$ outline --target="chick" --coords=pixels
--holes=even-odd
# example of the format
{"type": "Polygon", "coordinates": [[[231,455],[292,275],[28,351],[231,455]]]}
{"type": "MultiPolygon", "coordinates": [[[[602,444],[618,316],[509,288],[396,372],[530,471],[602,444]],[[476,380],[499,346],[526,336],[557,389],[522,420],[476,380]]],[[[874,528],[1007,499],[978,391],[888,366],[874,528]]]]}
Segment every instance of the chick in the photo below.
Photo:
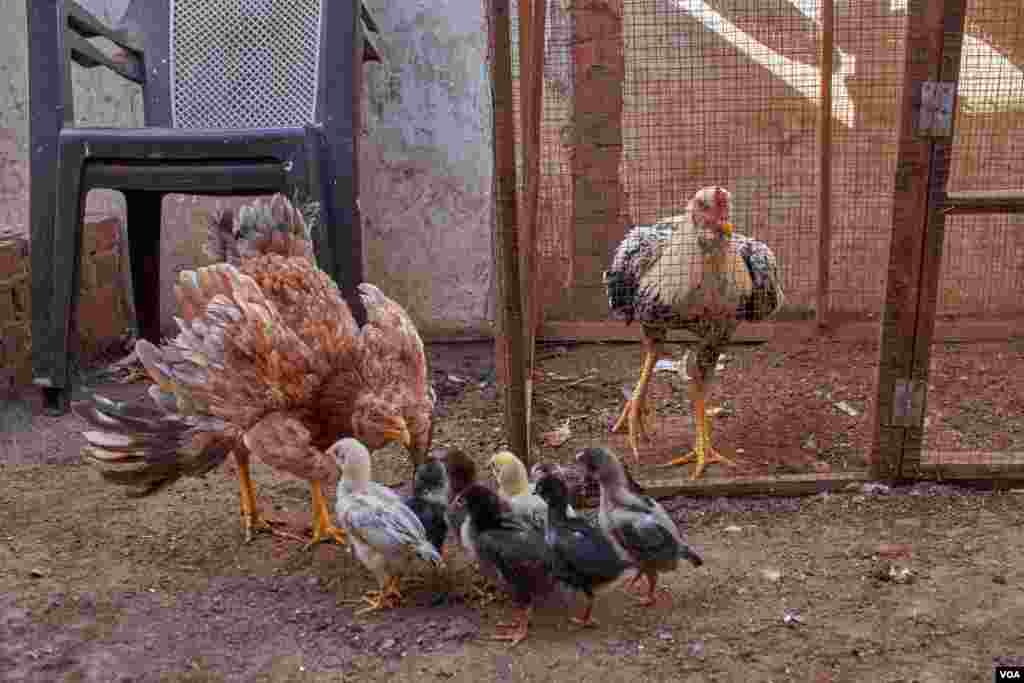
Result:
{"type": "Polygon", "coordinates": [[[430,458],[416,469],[412,495],[404,499],[404,503],[410,508],[424,526],[428,538],[438,552],[444,554],[444,544],[448,531],[447,513],[450,487],[445,464],[438,459],[430,458]]]}
{"type": "Polygon", "coordinates": [[[467,514],[465,506],[454,506],[450,504],[472,484],[476,483],[477,475],[476,463],[458,448],[452,448],[445,453],[444,458],[449,480],[449,505],[447,513],[447,521],[448,527],[454,530],[459,537],[460,543],[472,562],[476,561],[472,544],[467,536],[470,533],[467,514]]]}
{"type": "Polygon", "coordinates": [[[342,470],[338,487],[335,510],[339,525],[348,535],[357,558],[376,577],[381,591],[367,593],[362,600],[369,605],[356,614],[399,606],[402,597],[399,587],[402,576],[418,569],[426,568],[437,570],[443,566],[442,559],[428,539],[423,525],[412,511],[388,487],[371,486],[370,453],[363,444],[353,439],[344,439],[330,450],[342,470]]]}
{"type": "Polygon", "coordinates": [[[643,575],[648,581],[648,589],[640,604],[649,606],[654,604],[658,573],[676,570],[680,559],[687,560],[697,567],[703,564],[702,558],[686,544],[679,529],[661,506],[653,499],[637,491],[639,487],[628,480],[619,460],[610,450],[603,448],[588,448],[577,454],[576,460],[585,470],[588,476],[597,478],[600,488],[599,523],[622,557],[636,566],[638,570],[633,583],[643,575]]]}
{"type": "MultiPolygon", "coordinates": [[[[546,463],[536,463],[530,470],[530,477],[529,492],[538,495],[537,486],[538,482],[545,476],[550,475],[554,475],[558,477],[566,487],[567,495],[567,501],[572,498],[572,493],[573,487],[570,483],[571,474],[570,470],[558,464],[545,462],[546,463]]],[[[580,517],[571,504],[567,502],[566,513],[569,518],[580,517]]]]}
{"type": "Polygon", "coordinates": [[[472,532],[470,536],[482,573],[496,580],[508,589],[515,603],[518,614],[513,622],[498,624],[494,639],[508,641],[514,646],[527,636],[534,598],[550,592],[556,583],[549,571],[551,560],[550,551],[543,537],[531,527],[522,525],[503,512],[500,500],[496,494],[480,484],[473,484],[460,494],[457,505],[464,505],[467,511],[472,532]]]}
{"type": "Polygon", "coordinates": [[[488,465],[499,488],[499,495],[509,504],[513,515],[534,528],[542,535],[546,532],[547,520],[547,506],[543,499],[531,492],[526,468],[520,459],[508,451],[500,451],[491,458],[488,465]]]}
{"type": "Polygon", "coordinates": [[[571,518],[567,517],[568,497],[568,488],[561,479],[553,475],[546,475],[536,482],[536,493],[546,501],[548,508],[548,522],[546,540],[552,555],[552,575],[566,586],[583,592],[587,598],[587,603],[582,617],[570,619],[583,627],[593,627],[599,625],[592,617],[595,589],[606,586],[620,577],[631,564],[621,557],[603,532],[582,518],[571,518]]]}

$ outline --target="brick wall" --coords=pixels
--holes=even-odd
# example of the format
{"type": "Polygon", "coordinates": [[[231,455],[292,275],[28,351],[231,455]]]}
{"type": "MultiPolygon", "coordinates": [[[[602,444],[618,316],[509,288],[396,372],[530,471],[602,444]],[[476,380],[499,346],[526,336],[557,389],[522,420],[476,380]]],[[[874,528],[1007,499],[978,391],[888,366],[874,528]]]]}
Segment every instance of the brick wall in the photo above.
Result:
{"type": "Polygon", "coordinates": [[[0,228],[0,390],[16,385],[26,384],[31,381],[29,297],[30,293],[28,242],[24,237],[15,234],[13,230],[0,228]]]}
{"type": "MultiPolygon", "coordinates": [[[[121,222],[118,217],[87,216],[82,248],[81,275],[82,288],[79,300],[79,339],[81,359],[87,362],[119,343],[131,320],[122,253],[121,222]]],[[[31,383],[31,352],[30,251],[27,237],[9,228],[0,228],[0,352],[0,389],[23,386],[31,383]]]]}

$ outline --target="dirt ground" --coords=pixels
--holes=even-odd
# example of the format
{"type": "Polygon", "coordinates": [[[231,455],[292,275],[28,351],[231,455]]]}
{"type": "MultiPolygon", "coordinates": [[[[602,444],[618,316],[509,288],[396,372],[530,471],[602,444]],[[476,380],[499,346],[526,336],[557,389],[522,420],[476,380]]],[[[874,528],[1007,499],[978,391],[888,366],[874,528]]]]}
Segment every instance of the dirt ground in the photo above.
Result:
{"type": "MultiPolygon", "coordinates": [[[[664,601],[646,610],[616,587],[601,595],[595,613],[602,627],[581,632],[567,625],[568,603],[554,599],[537,610],[530,638],[513,650],[486,638],[510,607],[503,601],[483,607],[470,594],[473,571],[458,551],[439,585],[410,593],[406,606],[390,613],[353,619],[351,601],[373,584],[345,549],[325,545],[304,553],[296,542],[264,535],[245,546],[239,531],[237,479],[231,466],[145,499],[129,499],[79,462],[81,425],[75,417],[47,418],[33,392],[3,404],[0,426],[0,681],[90,681],[590,680],[948,682],[991,681],[993,664],[1024,657],[1024,570],[1024,497],[1016,491],[992,492],[928,483],[891,490],[873,487],[805,498],[679,498],[663,501],[707,560],[701,569],[684,568],[664,578],[664,601]]],[[[716,389],[716,438],[742,474],[861,468],[877,347],[821,341],[786,350],[769,346],[731,348],[716,389]]],[[[1021,448],[1021,349],[1005,345],[946,348],[933,370],[929,439],[948,439],[951,448],[1021,448]]],[[[607,435],[607,424],[621,406],[622,384],[634,381],[640,353],[636,345],[544,347],[537,387],[540,432],[570,421],[571,438],[561,446],[542,448],[542,458],[567,461],[582,444],[623,441],[607,435]]],[[[462,345],[429,349],[439,398],[435,445],[459,445],[483,461],[503,442],[489,346],[462,345]]],[[[691,440],[684,380],[672,371],[657,374],[657,433],[641,456],[659,461],[691,440]]],[[[308,533],[309,488],[258,463],[253,469],[261,505],[298,532],[308,533]]],[[[396,485],[409,470],[403,455],[386,450],[375,456],[376,479],[396,485]]],[[[93,387],[115,399],[141,396],[144,384],[120,384],[93,373],[93,387]]],[[[680,360],[684,350],[672,348],[668,359],[680,360]]]]}

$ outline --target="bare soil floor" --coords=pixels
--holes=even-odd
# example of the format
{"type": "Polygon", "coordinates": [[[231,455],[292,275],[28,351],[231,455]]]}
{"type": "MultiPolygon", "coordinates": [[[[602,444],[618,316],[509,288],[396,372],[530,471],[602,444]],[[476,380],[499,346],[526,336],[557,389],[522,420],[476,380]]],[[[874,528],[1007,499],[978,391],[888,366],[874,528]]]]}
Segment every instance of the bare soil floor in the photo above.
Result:
{"type": "MultiPolygon", "coordinates": [[[[705,557],[706,565],[665,576],[663,602],[646,610],[617,587],[598,598],[598,629],[579,631],[566,622],[571,606],[554,599],[537,610],[530,638],[512,650],[487,638],[496,622],[508,616],[508,602],[481,605],[469,590],[474,574],[458,551],[438,585],[409,593],[405,606],[390,613],[354,618],[352,600],[374,586],[346,549],[325,545],[305,553],[295,541],[263,535],[244,545],[239,530],[237,480],[232,466],[144,499],[129,499],[79,462],[81,424],[75,417],[47,418],[33,392],[4,402],[0,424],[0,681],[169,681],[578,680],[979,682],[992,680],[993,663],[1024,658],[1024,495],[923,483],[891,490],[874,488],[803,498],[679,498],[663,501],[705,557]]],[[[876,346],[821,341],[786,349],[770,346],[730,348],[713,400],[724,409],[715,419],[715,439],[738,462],[734,471],[715,466],[712,475],[858,469],[867,440],[876,346]]],[[[929,436],[953,448],[1021,449],[1022,350],[1005,345],[948,348],[934,367],[929,436]]],[[[571,437],[560,446],[542,446],[542,458],[567,461],[581,445],[609,441],[622,450],[623,437],[607,435],[607,424],[621,407],[622,384],[634,381],[640,353],[637,345],[545,346],[537,377],[539,432],[569,423],[571,437]]],[[[431,361],[440,398],[436,444],[461,446],[483,462],[503,441],[489,345],[432,346],[431,361]]],[[[684,378],[669,370],[657,375],[656,434],[641,456],[657,463],[692,440],[684,378]]],[[[308,533],[308,487],[259,464],[254,469],[261,506],[300,533],[308,533]]],[[[375,456],[376,478],[395,485],[409,473],[406,458],[389,449],[375,456]]],[[[91,387],[115,398],[140,397],[146,387],[93,374],[91,387]]],[[[679,360],[685,349],[671,348],[668,359],[679,360]]]]}

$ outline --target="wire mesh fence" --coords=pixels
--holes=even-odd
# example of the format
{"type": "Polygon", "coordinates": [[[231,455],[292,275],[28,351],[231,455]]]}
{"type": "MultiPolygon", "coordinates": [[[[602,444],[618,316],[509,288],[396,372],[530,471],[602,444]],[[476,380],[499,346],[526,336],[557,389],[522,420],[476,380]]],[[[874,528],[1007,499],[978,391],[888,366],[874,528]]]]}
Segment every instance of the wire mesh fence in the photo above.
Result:
{"type": "MultiPolygon", "coordinates": [[[[577,446],[601,440],[629,453],[628,425],[609,435],[636,387],[649,379],[646,421],[639,410],[633,423],[644,422],[650,438],[638,440],[640,459],[653,466],[700,444],[697,415],[704,406],[712,439],[738,466],[713,468],[717,475],[849,471],[867,467],[879,346],[870,326],[881,319],[889,254],[907,18],[906,0],[854,0],[834,5],[833,31],[825,35],[823,0],[613,0],[591,2],[547,1],[538,225],[534,247],[538,266],[533,289],[549,327],[590,339],[621,338],[629,315],[640,329],[652,298],[661,302],[657,328],[689,328],[723,355],[695,364],[701,348],[661,344],[647,374],[642,372],[639,346],[549,344],[539,351],[535,373],[534,428],[542,458],[559,458],[577,446]],[[757,320],[748,299],[767,275],[741,246],[765,244],[774,258],[782,306],[769,319],[782,322],[812,318],[819,301],[819,249],[822,242],[821,139],[823,51],[828,43],[832,54],[828,282],[825,299],[830,322],[868,322],[860,339],[787,339],[769,332],[765,346],[738,346],[725,319],[757,320]],[[688,204],[699,188],[718,185],[729,190],[729,215],[694,217],[688,204]],[[703,273],[714,273],[731,298],[693,292],[703,273]],[[716,262],[714,228],[728,222],[733,232],[716,262]],[[617,251],[633,255],[629,278],[613,268],[617,251]]],[[[1020,124],[1024,115],[1020,7],[1007,0],[970,0],[950,190],[1023,187],[1020,124]]],[[[948,220],[938,314],[947,318],[1024,315],[1024,248],[1019,216],[958,216],[948,220]]],[[[696,208],[714,215],[713,197],[696,208]]]]}
{"type": "MultiPolygon", "coordinates": [[[[927,468],[1024,465],[1024,346],[1020,339],[1024,326],[1018,325],[1024,291],[1024,214],[947,216],[936,314],[944,320],[1006,321],[1006,340],[982,343],[934,343],[932,348],[925,451],[922,464],[927,468]]],[[[948,191],[1017,190],[1024,188],[1024,6],[1017,2],[1000,0],[968,0],[958,94],[958,108],[948,191]]]]}

